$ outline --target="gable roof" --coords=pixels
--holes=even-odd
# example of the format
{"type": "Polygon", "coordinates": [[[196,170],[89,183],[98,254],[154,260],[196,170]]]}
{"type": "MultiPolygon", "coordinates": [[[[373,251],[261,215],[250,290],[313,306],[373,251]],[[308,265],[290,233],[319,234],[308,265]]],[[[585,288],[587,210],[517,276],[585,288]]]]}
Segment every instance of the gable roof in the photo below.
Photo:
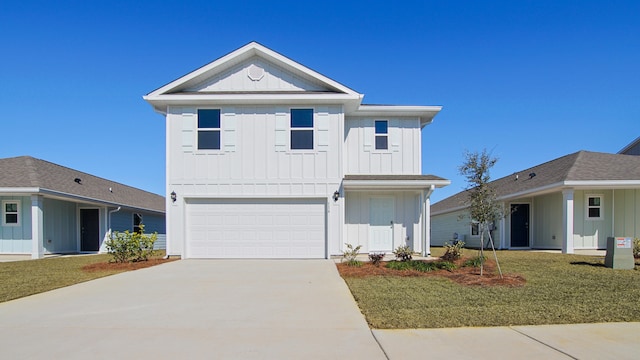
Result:
{"type": "Polygon", "coordinates": [[[638,148],[640,148],[640,137],[638,137],[619,151],[618,154],[623,154],[638,155],[637,150],[638,152],[638,148]]]}
{"type": "Polygon", "coordinates": [[[258,95],[263,100],[277,100],[287,98],[295,98],[306,94],[306,98],[326,99],[337,99],[359,103],[362,99],[363,95],[311,69],[288,58],[256,42],[250,43],[201,67],[155,90],[143,97],[146,100],[152,104],[156,110],[162,113],[166,113],[166,105],[173,103],[185,101],[195,102],[199,101],[219,99],[229,103],[246,98],[249,93],[258,95]],[[310,83],[315,84],[318,88],[314,91],[289,91],[279,92],[239,91],[235,92],[231,91],[192,91],[211,78],[228,70],[235,66],[252,59],[259,59],[275,65],[310,83]]]}
{"type": "MultiPolygon", "coordinates": [[[[636,156],[583,151],[579,151],[515,173],[493,181],[489,183],[496,191],[498,201],[542,194],[567,188],[640,188],[640,157],[636,156]]],[[[468,191],[465,190],[432,205],[432,213],[442,213],[464,208],[468,203],[468,191]]]]}
{"type": "Polygon", "coordinates": [[[159,195],[88,174],[80,171],[28,156],[17,157],[0,159],[0,193],[40,193],[63,198],[74,198],[81,201],[97,202],[113,206],[119,206],[165,213],[165,198],[159,195]],[[77,183],[75,179],[81,179],[77,183]]]}
{"type": "MultiPolygon", "coordinates": [[[[429,124],[442,107],[434,106],[361,105],[364,95],[274,51],[256,42],[250,43],[155,90],[142,97],[158,112],[166,115],[168,106],[196,106],[228,105],[248,103],[255,104],[330,104],[343,103],[346,114],[357,116],[386,116],[419,117],[422,126],[429,124]],[[236,77],[235,81],[252,83],[247,78],[258,81],[261,79],[251,77],[251,67],[257,67],[273,80],[289,83],[286,89],[260,89],[256,86],[245,89],[234,86],[227,88],[219,86],[222,82],[243,71],[244,76],[236,77]],[[284,77],[276,80],[278,74],[284,77]]],[[[227,84],[234,83],[230,80],[227,84]]]]}

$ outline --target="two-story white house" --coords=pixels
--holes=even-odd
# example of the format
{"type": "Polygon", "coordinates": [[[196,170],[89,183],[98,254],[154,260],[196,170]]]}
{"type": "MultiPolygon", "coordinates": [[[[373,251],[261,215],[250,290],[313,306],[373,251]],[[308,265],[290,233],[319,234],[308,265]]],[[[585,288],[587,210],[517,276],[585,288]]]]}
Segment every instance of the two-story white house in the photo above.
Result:
{"type": "Polygon", "coordinates": [[[252,42],[144,96],[154,109],[166,117],[167,237],[167,254],[190,258],[325,258],[342,254],[345,244],[362,245],[362,252],[389,252],[401,245],[408,245],[418,252],[429,253],[430,196],[435,189],[450,184],[446,179],[421,173],[421,132],[440,110],[441,106],[362,105],[363,95],[257,43],[252,42]]]}

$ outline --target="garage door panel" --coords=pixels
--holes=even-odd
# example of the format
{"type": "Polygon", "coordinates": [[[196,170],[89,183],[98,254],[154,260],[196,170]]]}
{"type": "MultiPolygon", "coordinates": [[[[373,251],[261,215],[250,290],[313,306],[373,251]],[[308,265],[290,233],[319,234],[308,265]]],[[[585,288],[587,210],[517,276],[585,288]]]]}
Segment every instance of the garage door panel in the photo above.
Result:
{"type": "Polygon", "coordinates": [[[187,202],[187,224],[186,237],[187,257],[196,258],[324,258],[326,253],[326,201],[322,199],[299,199],[292,200],[270,199],[249,200],[239,199],[198,199],[187,202]]]}

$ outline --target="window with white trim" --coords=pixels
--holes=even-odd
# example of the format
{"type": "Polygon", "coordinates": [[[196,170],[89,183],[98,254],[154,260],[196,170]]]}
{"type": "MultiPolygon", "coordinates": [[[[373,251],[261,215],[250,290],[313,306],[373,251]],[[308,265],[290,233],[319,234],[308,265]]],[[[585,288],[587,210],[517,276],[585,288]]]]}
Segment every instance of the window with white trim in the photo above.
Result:
{"type": "Polygon", "coordinates": [[[585,212],[587,220],[599,220],[603,219],[603,207],[602,209],[603,201],[603,196],[599,195],[589,194],[586,197],[585,205],[586,203],[586,208],[585,212]]]}
{"type": "Polygon", "coordinates": [[[20,201],[16,201],[10,200],[12,201],[2,201],[2,226],[20,226],[20,201]]]}
{"type": "Polygon", "coordinates": [[[197,114],[198,118],[197,121],[198,125],[197,142],[197,148],[200,150],[220,150],[221,143],[220,138],[221,133],[220,118],[220,109],[198,109],[197,114]]]}
{"type": "Polygon", "coordinates": [[[375,150],[388,150],[388,120],[375,120],[375,150]]]}
{"type": "Polygon", "coordinates": [[[290,149],[295,150],[310,150],[314,149],[314,116],[313,109],[291,109],[290,114],[290,149]]]}

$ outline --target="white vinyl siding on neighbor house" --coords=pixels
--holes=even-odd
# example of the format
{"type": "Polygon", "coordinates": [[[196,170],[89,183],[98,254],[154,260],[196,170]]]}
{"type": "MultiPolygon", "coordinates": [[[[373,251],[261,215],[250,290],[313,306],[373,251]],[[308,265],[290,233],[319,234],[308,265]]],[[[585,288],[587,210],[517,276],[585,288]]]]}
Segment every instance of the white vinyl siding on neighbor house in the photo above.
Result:
{"type": "Polygon", "coordinates": [[[381,133],[376,134],[376,119],[368,118],[349,118],[345,119],[346,128],[345,152],[346,174],[421,174],[421,153],[420,124],[418,119],[387,119],[387,149],[376,149],[376,143],[377,137],[385,136],[381,133]]]}
{"type": "Polygon", "coordinates": [[[32,237],[31,206],[30,208],[31,201],[29,197],[15,196],[0,198],[0,204],[3,208],[0,208],[0,215],[4,217],[4,208],[5,202],[18,202],[20,209],[20,226],[10,225],[3,225],[4,220],[0,220],[0,253],[13,253],[24,254],[31,253],[32,247],[32,237]]]}
{"type": "MultiPolygon", "coordinates": [[[[597,194],[592,191],[576,190],[574,193],[574,249],[605,249],[606,245],[607,237],[612,236],[612,190],[599,190],[597,194]],[[600,219],[591,219],[588,215],[588,198],[596,195],[600,197],[600,219]]],[[[621,213],[617,216],[623,216],[621,213]]]]}
{"type": "Polygon", "coordinates": [[[187,258],[326,258],[326,199],[190,199],[186,206],[187,229],[186,254],[187,258]]]}

